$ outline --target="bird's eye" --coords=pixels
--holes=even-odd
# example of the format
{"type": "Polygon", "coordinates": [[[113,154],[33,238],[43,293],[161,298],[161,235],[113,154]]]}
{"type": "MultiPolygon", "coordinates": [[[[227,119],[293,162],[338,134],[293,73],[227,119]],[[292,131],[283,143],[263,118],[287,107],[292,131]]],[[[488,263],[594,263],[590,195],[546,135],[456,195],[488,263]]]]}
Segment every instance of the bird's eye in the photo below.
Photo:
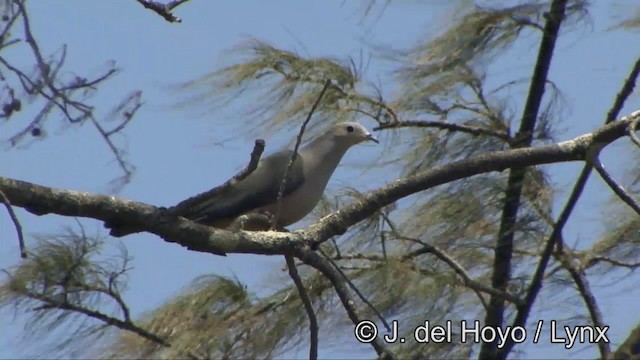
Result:
{"type": "Polygon", "coordinates": [[[348,132],[352,132],[354,131],[354,127],[349,125],[349,126],[346,127],[346,128],[348,132]]]}

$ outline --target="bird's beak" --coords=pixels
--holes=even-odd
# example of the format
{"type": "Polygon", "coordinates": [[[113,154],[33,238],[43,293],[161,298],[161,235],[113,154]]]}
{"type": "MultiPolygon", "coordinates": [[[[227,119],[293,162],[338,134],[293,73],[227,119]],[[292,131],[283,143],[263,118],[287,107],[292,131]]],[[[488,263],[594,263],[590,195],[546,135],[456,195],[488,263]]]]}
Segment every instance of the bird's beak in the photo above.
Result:
{"type": "Polygon", "coordinates": [[[367,136],[367,140],[374,141],[372,142],[379,143],[379,140],[374,136],[372,135],[374,134],[368,134],[367,136]]]}

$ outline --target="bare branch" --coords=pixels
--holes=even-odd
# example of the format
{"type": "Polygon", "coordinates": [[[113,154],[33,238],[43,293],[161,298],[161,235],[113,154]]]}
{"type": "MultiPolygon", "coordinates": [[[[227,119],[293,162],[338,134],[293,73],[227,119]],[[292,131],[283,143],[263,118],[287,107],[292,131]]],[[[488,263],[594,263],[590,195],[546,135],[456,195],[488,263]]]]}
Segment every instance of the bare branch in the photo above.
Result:
{"type": "Polygon", "coordinates": [[[15,227],[17,233],[19,245],[20,250],[21,258],[25,259],[27,256],[22,228],[22,227],[12,207],[10,202],[4,193],[0,190],[0,199],[5,206],[12,221],[15,227]]]}
{"type": "MultiPolygon", "coordinates": [[[[568,272],[576,285],[589,313],[591,320],[594,326],[601,329],[606,327],[600,310],[595,297],[591,289],[588,281],[583,271],[575,268],[567,256],[563,256],[561,260],[561,264],[568,272]]],[[[601,340],[597,343],[600,353],[602,359],[606,359],[611,350],[609,343],[601,340]]]]}
{"type": "MultiPolygon", "coordinates": [[[[64,301],[56,300],[46,296],[32,292],[29,292],[23,295],[25,295],[36,300],[42,301],[45,305],[41,309],[53,308],[80,313],[89,317],[103,322],[109,325],[114,326],[122,330],[129,331],[138,335],[145,339],[165,347],[171,347],[170,343],[154,334],[149,332],[130,321],[126,320],[121,320],[117,318],[109,316],[101,312],[89,309],[64,301]]],[[[198,357],[190,353],[186,355],[191,359],[198,359],[198,357]]]]}
{"type": "Polygon", "coordinates": [[[289,171],[297,157],[299,147],[301,144],[306,127],[331,83],[331,79],[327,79],[323,87],[311,109],[303,123],[296,138],[296,142],[287,167],[285,170],[282,181],[280,185],[277,198],[277,209],[271,227],[272,230],[276,228],[280,216],[282,201],[289,171]]]}
{"type": "Polygon", "coordinates": [[[632,141],[639,147],[640,147],[640,139],[637,135],[636,132],[638,124],[639,121],[632,121],[629,127],[629,135],[632,141]]]}
{"type": "Polygon", "coordinates": [[[601,256],[594,256],[589,258],[584,266],[585,270],[586,269],[590,268],[601,262],[605,262],[610,264],[614,266],[627,268],[632,271],[640,267],[640,262],[630,263],[623,262],[609,257],[601,256]]]}
{"type": "Polygon", "coordinates": [[[285,257],[290,276],[294,282],[306,311],[309,319],[310,335],[310,341],[309,360],[315,360],[318,358],[318,330],[319,330],[317,318],[310,298],[305,288],[294,261],[294,258],[289,255],[285,255],[285,257]]]}
{"type": "MultiPolygon", "coordinates": [[[[478,281],[473,279],[466,270],[453,257],[443,250],[417,239],[400,236],[396,236],[397,238],[421,244],[423,248],[418,249],[408,254],[401,256],[399,260],[404,262],[426,253],[431,253],[451,267],[463,280],[465,286],[475,291],[484,306],[484,297],[477,292],[491,294],[504,297],[508,301],[516,305],[523,304],[523,300],[508,292],[495,289],[485,285],[478,281]]],[[[381,256],[357,253],[352,254],[345,254],[333,259],[338,261],[343,260],[364,260],[379,263],[383,263],[389,260],[393,260],[393,258],[388,259],[381,256]]]]}
{"type": "Polygon", "coordinates": [[[455,273],[459,275],[464,280],[464,285],[475,291],[479,299],[485,308],[486,309],[488,307],[483,296],[479,293],[482,292],[503,298],[504,299],[517,305],[521,304],[522,300],[506,291],[489,287],[471,278],[467,271],[452,257],[442,250],[435,246],[429,244],[418,239],[414,239],[405,237],[398,237],[401,239],[418,242],[424,247],[404,256],[405,257],[414,257],[421,254],[430,253],[434,255],[453,269],[455,273]]]}
{"type": "MultiPolygon", "coordinates": [[[[344,279],[335,267],[315,252],[308,248],[299,248],[296,255],[300,260],[319,271],[332,283],[350,319],[354,325],[359,324],[364,319],[359,316],[353,300],[345,283],[344,279]]],[[[377,338],[372,340],[371,344],[377,353],[380,359],[393,359],[396,357],[382,344],[384,343],[377,338]]]]}
{"type": "MultiPolygon", "coordinates": [[[[558,246],[559,251],[563,250],[562,232],[585,187],[591,173],[592,167],[590,163],[586,162],[561,213],[558,218],[550,236],[546,242],[536,270],[529,286],[525,300],[525,305],[519,308],[511,326],[524,326],[526,322],[534,302],[541,288],[545,272],[553,251],[554,246],[558,246]]],[[[624,104],[633,91],[637,78],[640,73],[640,56],[636,61],[625,81],[620,91],[616,96],[614,103],[609,111],[605,120],[605,125],[613,123],[619,115],[624,104]]],[[[628,122],[628,129],[634,121],[638,121],[637,112],[635,112],[629,116],[634,120],[628,122]]],[[[515,345],[512,341],[508,340],[505,346],[507,353],[515,345]]],[[[623,117],[620,121],[628,121],[628,117],[623,117]]]]}
{"type": "Polygon", "coordinates": [[[418,120],[402,120],[402,121],[383,123],[373,129],[375,131],[390,129],[410,127],[427,128],[435,128],[444,130],[461,132],[470,134],[475,136],[482,135],[486,135],[508,141],[511,139],[507,133],[502,133],[481,127],[465,125],[442,121],[418,120]]]}
{"type": "Polygon", "coordinates": [[[367,298],[358,288],[348,277],[336,263],[326,254],[320,249],[318,250],[326,259],[340,274],[349,286],[356,294],[374,313],[383,324],[387,331],[391,332],[391,327],[386,319],[380,312],[367,298]]]}
{"type": "Polygon", "coordinates": [[[599,159],[597,155],[592,158],[591,163],[598,173],[619,198],[632,208],[636,213],[640,215],[640,206],[633,198],[621,185],[617,183],[605,169],[603,165],[599,159]]]}
{"type": "Polygon", "coordinates": [[[616,96],[614,103],[611,108],[607,114],[605,125],[616,120],[626,101],[633,92],[636,85],[636,81],[640,73],[640,57],[638,57],[635,62],[630,72],[626,78],[624,83],[620,91],[616,96]]]}
{"type": "MultiPolygon", "coordinates": [[[[552,0],[543,31],[533,74],[519,129],[516,135],[515,147],[525,147],[531,145],[538,115],[544,93],[551,61],[561,24],[565,17],[567,0],[552,0]]],[[[516,224],[526,170],[522,168],[512,168],[509,174],[500,224],[496,243],[492,281],[492,288],[505,290],[511,280],[511,262],[513,254],[513,244],[516,224]]],[[[503,325],[505,310],[504,298],[492,296],[490,300],[490,308],[485,317],[485,325],[496,328],[503,325]]],[[[479,358],[484,359],[492,358],[505,360],[511,349],[504,348],[500,352],[494,341],[482,343],[479,358]]]]}
{"type": "MultiPolygon", "coordinates": [[[[89,118],[104,139],[117,161],[124,174],[120,180],[123,185],[129,182],[134,168],[125,161],[122,150],[116,147],[109,136],[125,127],[132,118],[134,113],[142,105],[139,101],[140,93],[135,98],[136,102],[135,107],[124,114],[124,121],[115,129],[111,131],[105,131],[101,125],[93,118],[93,107],[81,101],[75,100],[75,94],[79,93],[86,95],[91,91],[96,89],[96,85],[111,78],[119,71],[113,66],[95,78],[90,80],[77,75],[73,80],[57,85],[60,80],[57,76],[63,65],[66,57],[66,46],[63,46],[59,59],[52,61],[45,58],[33,34],[30,20],[27,13],[24,0],[18,0],[10,2],[17,7],[12,24],[16,16],[21,15],[25,40],[35,59],[35,75],[30,76],[15,66],[11,65],[5,58],[0,57],[0,63],[16,76],[26,93],[31,96],[36,95],[48,100],[29,125],[9,139],[10,144],[14,145],[28,134],[35,137],[42,136],[41,124],[54,108],[60,111],[68,122],[79,125],[89,118]]],[[[0,116],[7,117],[20,109],[20,100],[13,97],[13,88],[9,85],[9,91],[13,99],[8,105],[3,107],[4,112],[0,116]]],[[[8,31],[9,26],[4,29],[3,36],[8,31]]]]}
{"type": "Polygon", "coordinates": [[[472,289],[477,295],[485,310],[488,310],[488,306],[481,292],[501,296],[505,299],[517,305],[522,303],[521,299],[514,295],[509,294],[508,292],[486,286],[479,282],[471,278],[467,271],[451,256],[444,251],[436,247],[418,239],[404,236],[400,234],[395,225],[387,215],[383,213],[383,217],[385,221],[389,226],[393,234],[396,238],[405,240],[420,244],[424,247],[402,256],[401,261],[405,261],[425,253],[431,253],[452,268],[464,281],[464,285],[472,289]]]}
{"type": "Polygon", "coordinates": [[[162,17],[168,22],[173,23],[181,23],[182,21],[179,17],[175,16],[172,12],[175,8],[189,1],[190,0],[174,0],[166,4],[162,4],[158,2],[149,0],[135,0],[144,7],[156,13],[162,17]]]}

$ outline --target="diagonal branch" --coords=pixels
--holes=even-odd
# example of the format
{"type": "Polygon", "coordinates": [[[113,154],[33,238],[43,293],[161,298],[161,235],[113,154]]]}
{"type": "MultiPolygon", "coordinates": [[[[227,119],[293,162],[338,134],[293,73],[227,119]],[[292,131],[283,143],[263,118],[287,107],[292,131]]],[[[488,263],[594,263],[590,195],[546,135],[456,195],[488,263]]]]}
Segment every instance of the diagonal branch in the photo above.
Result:
{"type": "MultiPolygon", "coordinates": [[[[531,145],[534,131],[546,85],[547,77],[560,27],[565,15],[567,0],[554,0],[548,13],[529,90],[528,97],[525,105],[519,130],[516,136],[515,147],[525,147],[531,145]]],[[[517,167],[510,170],[502,213],[496,244],[492,280],[492,287],[498,289],[507,289],[511,276],[511,265],[515,229],[526,169],[521,167],[517,167]]],[[[490,308],[485,317],[485,325],[493,328],[502,327],[505,313],[505,303],[503,298],[492,296],[490,300],[490,308]]],[[[508,351],[499,352],[495,341],[482,343],[479,358],[484,359],[504,358],[508,355],[508,351]]]]}
{"type": "MultiPolygon", "coordinates": [[[[165,347],[171,347],[171,344],[164,339],[136,325],[132,322],[128,320],[123,320],[110,316],[98,311],[89,309],[64,301],[58,301],[47,296],[33,292],[29,292],[24,295],[36,300],[43,302],[47,308],[56,308],[65,311],[69,311],[82,314],[89,317],[103,322],[108,325],[114,326],[122,330],[128,331],[136,334],[147,340],[165,347]]],[[[187,357],[190,359],[198,359],[198,357],[188,352],[187,357]]]]}
{"type": "MultiPolygon", "coordinates": [[[[591,164],[586,162],[561,213],[558,218],[550,236],[546,242],[536,270],[529,286],[525,300],[525,306],[518,308],[516,316],[511,326],[524,326],[526,322],[534,302],[542,286],[545,271],[549,262],[555,245],[558,246],[559,251],[563,250],[562,232],[585,187],[592,170],[591,164]]],[[[618,116],[627,99],[632,93],[636,83],[637,78],[640,74],[640,56],[634,64],[620,91],[616,96],[614,103],[612,107],[607,114],[605,125],[613,123],[618,116]]],[[[508,353],[513,346],[515,345],[513,341],[507,340],[503,349],[508,353]]],[[[632,125],[636,119],[632,114],[628,127],[632,125]]],[[[619,121],[627,121],[624,118],[619,121]]]]}
{"type": "Polygon", "coordinates": [[[599,256],[592,256],[585,262],[584,269],[590,268],[596,265],[601,262],[609,263],[611,265],[617,267],[621,267],[626,268],[632,271],[640,267],[640,262],[629,263],[603,256],[597,255],[599,256]]]}
{"type": "Polygon", "coordinates": [[[594,156],[592,160],[590,161],[592,165],[607,184],[620,199],[630,206],[634,211],[640,215],[640,206],[633,198],[621,185],[617,183],[605,169],[603,165],[597,156],[594,156]]]}
{"type": "Polygon", "coordinates": [[[452,257],[444,251],[435,246],[429,244],[425,242],[415,239],[403,237],[398,237],[401,239],[417,242],[424,246],[410,254],[405,255],[404,257],[412,257],[426,253],[431,253],[450,267],[463,279],[464,285],[475,291],[486,310],[487,306],[484,298],[480,293],[482,292],[500,297],[514,304],[518,305],[522,303],[522,300],[516,296],[506,291],[489,287],[471,278],[468,272],[452,257]]]}
{"type": "Polygon", "coordinates": [[[326,254],[320,249],[318,250],[324,257],[336,270],[342,277],[347,284],[356,294],[374,313],[383,324],[388,332],[391,332],[391,327],[385,317],[381,313],[367,298],[349,278],[345,273],[340,266],[337,265],[333,259],[326,254]]]}
{"type": "Polygon", "coordinates": [[[464,267],[458,263],[455,259],[443,250],[435,246],[415,238],[407,237],[400,234],[395,225],[387,215],[382,213],[383,218],[390,228],[394,236],[399,239],[413,242],[422,245],[423,247],[401,257],[401,261],[406,261],[420,255],[427,253],[431,253],[450,267],[462,278],[465,286],[472,289],[477,295],[485,310],[488,310],[488,306],[482,293],[483,292],[503,297],[507,300],[517,305],[523,302],[516,296],[504,291],[486,286],[480,282],[473,279],[471,277],[464,267]]]}
{"type": "Polygon", "coordinates": [[[508,133],[495,131],[494,130],[482,127],[458,124],[444,121],[422,120],[406,120],[402,121],[398,121],[381,124],[373,129],[375,131],[390,129],[405,128],[437,128],[437,129],[467,133],[475,136],[484,135],[493,137],[507,141],[511,140],[508,133]]]}
{"type": "MultiPolygon", "coordinates": [[[[328,261],[306,246],[305,248],[298,248],[296,255],[301,261],[321,272],[333,285],[350,319],[355,326],[365,319],[360,317],[356,308],[355,302],[349,293],[349,290],[344,279],[335,267],[331,265],[328,261]]],[[[388,350],[380,339],[376,338],[371,341],[371,344],[377,353],[380,359],[394,359],[395,355],[388,350]]]]}
{"type": "Polygon", "coordinates": [[[318,358],[318,330],[319,330],[317,318],[310,298],[305,288],[296,266],[293,258],[289,255],[285,255],[285,257],[290,276],[294,282],[306,311],[309,319],[310,335],[310,341],[309,360],[315,360],[318,358]]]}
{"type": "Polygon", "coordinates": [[[4,204],[17,232],[21,258],[26,259],[27,257],[22,227],[17,217],[9,200],[4,193],[0,190],[0,201],[4,204]]]}
{"type": "MultiPolygon", "coordinates": [[[[578,269],[572,264],[570,259],[566,256],[563,256],[561,260],[561,264],[569,273],[574,282],[575,283],[589,313],[593,326],[597,327],[601,329],[606,327],[603,317],[591,288],[583,270],[578,269]]],[[[597,343],[600,353],[602,359],[606,359],[611,350],[609,343],[601,340],[597,343]]]]}
{"type": "Polygon", "coordinates": [[[277,209],[271,227],[272,230],[276,228],[281,210],[282,201],[289,171],[297,157],[299,147],[301,144],[305,129],[313,114],[316,110],[328,88],[331,84],[331,80],[327,79],[321,91],[301,127],[297,136],[295,145],[287,167],[285,170],[280,186],[277,197],[277,209]]]}

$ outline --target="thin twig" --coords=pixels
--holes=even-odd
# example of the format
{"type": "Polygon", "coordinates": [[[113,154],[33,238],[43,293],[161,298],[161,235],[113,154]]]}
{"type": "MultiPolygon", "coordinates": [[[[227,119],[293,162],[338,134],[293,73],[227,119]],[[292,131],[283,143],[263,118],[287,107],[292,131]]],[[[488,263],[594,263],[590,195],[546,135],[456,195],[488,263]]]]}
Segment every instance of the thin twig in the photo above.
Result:
{"type": "Polygon", "coordinates": [[[5,206],[14,225],[17,233],[20,251],[21,258],[26,259],[27,256],[22,227],[13,209],[9,200],[1,190],[0,193],[0,198],[5,206]]]}
{"type": "Polygon", "coordinates": [[[612,107],[607,114],[605,124],[611,123],[617,119],[628,98],[633,92],[636,85],[636,81],[640,73],[640,57],[638,57],[635,62],[622,87],[618,94],[617,94],[612,107]]]}
{"type": "Polygon", "coordinates": [[[451,267],[458,275],[462,277],[465,286],[473,290],[486,310],[488,307],[486,301],[480,292],[501,296],[505,299],[517,305],[523,301],[517,297],[502,290],[483,285],[482,283],[471,278],[467,271],[451,256],[444,251],[434,246],[415,238],[407,237],[400,234],[395,225],[387,215],[382,213],[383,218],[390,228],[394,236],[399,239],[414,242],[423,246],[423,248],[403,256],[401,261],[405,261],[426,252],[431,253],[451,267]]]}
{"type": "Polygon", "coordinates": [[[614,266],[627,268],[630,270],[634,270],[640,267],[640,262],[628,263],[607,257],[603,256],[594,256],[589,258],[584,267],[586,269],[590,268],[601,262],[605,262],[610,264],[614,266]]]}
{"type": "MultiPolygon", "coordinates": [[[[421,244],[424,247],[409,254],[407,254],[402,258],[411,258],[426,253],[430,253],[434,255],[453,269],[455,273],[459,275],[463,280],[465,285],[473,290],[476,294],[481,303],[486,310],[488,310],[488,306],[483,295],[476,286],[468,286],[472,283],[476,283],[470,276],[466,270],[454,259],[443,251],[438,248],[437,247],[421,241],[417,239],[411,239],[404,237],[398,237],[402,240],[413,240],[421,244]]],[[[491,290],[496,290],[502,293],[506,294],[506,292],[495,289],[491,289],[486,287],[485,291],[491,292],[491,290]]],[[[513,297],[511,297],[509,301],[513,301],[513,297]]]]}
{"type": "Polygon", "coordinates": [[[310,335],[310,341],[309,360],[315,360],[318,358],[318,330],[319,330],[317,318],[310,298],[305,288],[301,278],[297,270],[293,257],[289,255],[285,255],[285,259],[288,267],[290,276],[294,282],[306,311],[309,319],[310,335]]]}
{"type": "MultiPolygon", "coordinates": [[[[64,301],[59,301],[37,293],[32,292],[28,292],[23,295],[42,302],[47,306],[40,308],[43,309],[54,308],[83,314],[87,316],[101,321],[108,325],[114,326],[122,330],[125,330],[136,334],[147,340],[165,347],[171,347],[172,345],[166,340],[157,335],[150,332],[136,325],[130,321],[124,321],[114,317],[112,317],[101,312],[89,309],[64,301]]],[[[194,360],[199,358],[191,353],[186,353],[187,357],[194,360]]]]}
{"type": "MultiPolygon", "coordinates": [[[[355,302],[350,295],[348,287],[346,286],[344,277],[340,274],[339,270],[324,258],[308,248],[298,248],[297,257],[306,264],[321,272],[332,284],[351,321],[355,326],[365,319],[359,317],[355,302]]],[[[374,348],[380,358],[389,359],[394,359],[395,357],[385,346],[383,342],[379,338],[375,338],[371,342],[372,347],[374,348]]]]}
{"type": "Polygon", "coordinates": [[[465,125],[442,121],[424,120],[402,120],[404,121],[393,122],[381,124],[373,129],[375,131],[390,129],[411,127],[420,128],[435,128],[443,130],[453,131],[467,133],[476,136],[481,135],[485,135],[498,138],[506,141],[510,140],[509,135],[505,132],[503,133],[482,127],[465,125]]]}
{"type": "Polygon", "coordinates": [[[366,297],[358,288],[348,277],[336,263],[326,254],[320,249],[318,250],[326,259],[340,274],[342,276],[349,286],[356,294],[374,313],[383,324],[387,331],[391,332],[391,327],[385,317],[381,313],[366,297]]]}
{"type": "Polygon", "coordinates": [[[336,240],[334,239],[336,238],[332,238],[331,241],[333,245],[336,254],[336,258],[341,258],[342,255],[336,240]]]}
{"type": "MultiPolygon", "coordinates": [[[[110,69],[95,79],[88,81],[79,77],[74,81],[59,88],[55,83],[57,74],[64,62],[65,51],[60,60],[53,66],[45,60],[32,31],[30,21],[23,1],[17,0],[13,2],[18,8],[17,14],[21,14],[23,24],[25,41],[31,49],[37,65],[38,79],[34,81],[23,72],[11,65],[5,60],[0,57],[0,62],[17,76],[25,91],[29,94],[37,94],[49,101],[33,122],[10,140],[13,144],[21,137],[33,130],[36,124],[40,122],[42,114],[46,114],[51,108],[49,104],[55,105],[65,116],[70,123],[78,123],[90,118],[107,143],[124,173],[124,183],[128,182],[132,174],[131,168],[122,157],[122,151],[116,148],[109,138],[110,133],[105,132],[92,117],[93,107],[75,100],[71,96],[74,91],[85,89],[95,89],[96,84],[106,80],[117,73],[117,69],[110,69]],[[71,114],[75,109],[80,115],[71,114]]],[[[122,128],[131,119],[133,112],[121,126],[122,128]]]]}
{"type": "Polygon", "coordinates": [[[476,280],[472,279],[468,272],[451,256],[444,251],[435,246],[429,244],[420,240],[406,237],[400,237],[400,239],[417,242],[423,246],[423,248],[417,250],[410,254],[404,256],[416,256],[425,253],[431,253],[451,267],[464,281],[464,285],[474,290],[485,307],[486,309],[487,305],[480,293],[481,292],[500,297],[516,305],[516,306],[522,304],[523,300],[509,292],[487,286],[476,280]]]}
{"type": "Polygon", "coordinates": [[[124,171],[125,175],[123,176],[125,184],[129,182],[133,173],[131,168],[122,157],[122,153],[111,140],[109,135],[101,125],[93,116],[94,115],[89,115],[90,120],[96,129],[103,138],[111,151],[115,156],[119,166],[124,171]]]}
{"type": "MultiPolygon", "coordinates": [[[[563,266],[569,273],[577,287],[578,291],[583,299],[589,313],[592,322],[594,326],[601,329],[605,327],[603,317],[593,293],[591,290],[589,283],[583,271],[577,270],[565,255],[561,262],[563,266]]],[[[602,341],[602,340],[597,343],[602,359],[607,359],[608,355],[611,351],[608,341],[602,341]]]]}
{"type": "Polygon", "coordinates": [[[631,139],[639,148],[640,146],[640,139],[637,135],[636,132],[639,121],[640,123],[640,118],[631,122],[629,126],[629,131],[628,131],[631,139]]]}
{"type": "Polygon", "coordinates": [[[327,90],[331,84],[331,80],[327,79],[321,91],[301,127],[297,136],[295,145],[288,165],[285,170],[281,184],[278,192],[277,201],[277,209],[271,227],[272,230],[276,228],[279,218],[281,210],[282,201],[289,171],[297,157],[299,147],[301,144],[305,129],[315,111],[327,90]]]}
{"type": "Polygon", "coordinates": [[[632,208],[636,213],[640,215],[640,206],[633,198],[621,185],[617,183],[605,169],[603,165],[597,156],[596,156],[591,159],[592,164],[598,173],[619,198],[632,208]]]}

